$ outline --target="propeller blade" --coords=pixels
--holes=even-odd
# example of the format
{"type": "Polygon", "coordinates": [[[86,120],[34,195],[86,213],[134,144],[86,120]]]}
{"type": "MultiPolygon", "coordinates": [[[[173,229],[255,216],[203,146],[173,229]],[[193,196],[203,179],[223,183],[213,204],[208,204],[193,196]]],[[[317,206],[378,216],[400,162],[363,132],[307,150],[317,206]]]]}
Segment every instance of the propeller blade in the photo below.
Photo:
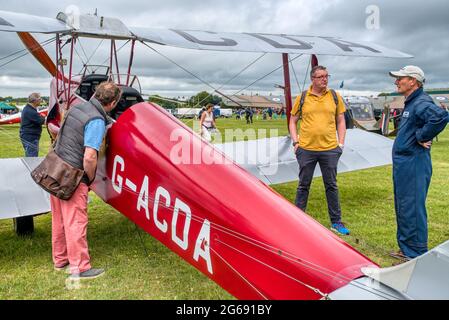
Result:
{"type": "Polygon", "coordinates": [[[28,50],[40,63],[52,76],[56,75],[58,71],[56,66],[43,48],[40,44],[30,33],[22,32],[18,32],[17,34],[25,46],[28,50]]]}

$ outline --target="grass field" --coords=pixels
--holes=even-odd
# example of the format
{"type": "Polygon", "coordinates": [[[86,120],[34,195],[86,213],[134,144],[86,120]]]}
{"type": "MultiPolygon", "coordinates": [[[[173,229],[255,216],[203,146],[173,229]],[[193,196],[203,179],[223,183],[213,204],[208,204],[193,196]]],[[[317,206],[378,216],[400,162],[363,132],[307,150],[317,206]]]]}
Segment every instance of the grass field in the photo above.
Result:
{"type": "MultiPolygon", "coordinates": [[[[130,221],[91,193],[92,202],[89,207],[89,224],[88,237],[93,266],[104,267],[107,271],[105,276],[85,284],[79,290],[70,290],[65,286],[66,275],[53,270],[51,259],[51,216],[47,214],[35,218],[35,234],[29,238],[18,238],[13,231],[12,220],[0,220],[0,299],[234,299],[228,293],[151,237],[140,230],[130,221]]],[[[351,230],[351,235],[344,238],[347,242],[382,266],[390,266],[394,261],[388,257],[388,251],[397,248],[395,239],[396,227],[394,212],[391,165],[362,171],[340,174],[338,180],[344,221],[351,230]]],[[[429,248],[434,247],[449,238],[448,214],[449,192],[449,162],[446,157],[449,150],[449,130],[445,130],[432,147],[433,175],[427,203],[429,218],[429,248]]],[[[23,152],[18,136],[18,125],[0,126],[0,158],[21,157],[23,152]]],[[[321,178],[316,178],[313,183],[309,201],[308,213],[325,226],[329,226],[324,190],[321,178]]],[[[280,134],[287,134],[285,120],[256,121],[251,125],[246,125],[245,121],[230,119],[220,120],[216,123],[221,132],[228,128],[278,128],[280,134]]],[[[294,200],[297,182],[271,186],[290,201],[294,200]]],[[[44,156],[50,144],[44,132],[40,147],[40,155],[44,156]]]]}

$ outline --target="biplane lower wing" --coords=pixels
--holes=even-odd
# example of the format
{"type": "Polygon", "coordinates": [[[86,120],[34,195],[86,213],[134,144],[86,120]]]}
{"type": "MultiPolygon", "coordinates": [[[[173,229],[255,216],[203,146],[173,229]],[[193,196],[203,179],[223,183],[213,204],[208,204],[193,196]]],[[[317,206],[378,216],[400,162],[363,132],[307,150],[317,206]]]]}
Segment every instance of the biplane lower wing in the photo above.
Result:
{"type": "MultiPolygon", "coordinates": [[[[276,184],[288,182],[297,181],[299,170],[298,163],[294,153],[290,137],[276,137],[256,140],[242,141],[214,145],[238,164],[259,179],[267,184],[276,184]]],[[[385,137],[359,129],[348,129],[347,131],[344,151],[340,159],[338,167],[338,172],[346,172],[364,169],[391,164],[392,160],[391,156],[393,141],[385,137]]],[[[314,173],[314,177],[321,176],[321,172],[318,164],[314,173]]]]}
{"type": "MultiPolygon", "coordinates": [[[[269,185],[297,181],[299,170],[297,161],[293,152],[290,137],[275,137],[263,139],[226,143],[213,145],[218,149],[222,151],[231,159],[240,166],[263,182],[269,185]]],[[[2,181],[11,181],[11,183],[0,184],[0,219],[12,218],[42,213],[50,211],[48,194],[40,189],[32,180],[29,173],[37,164],[40,158],[17,158],[15,159],[0,159],[0,165],[3,169],[0,175],[2,181]]],[[[347,172],[391,164],[391,150],[393,141],[383,136],[358,129],[347,129],[346,145],[338,166],[338,172],[347,172]]],[[[313,176],[322,176],[318,165],[313,176]]]]}
{"type": "Polygon", "coordinates": [[[398,299],[413,300],[449,300],[449,241],[446,241],[428,252],[409,261],[395,266],[381,269],[377,268],[362,268],[362,272],[367,276],[355,280],[331,293],[329,297],[336,300],[353,300],[355,296],[358,299],[387,299],[394,300],[398,299]]]}
{"type": "Polygon", "coordinates": [[[0,166],[1,170],[0,175],[0,219],[14,218],[45,213],[50,211],[49,194],[41,189],[31,178],[30,173],[42,160],[42,158],[15,158],[13,159],[0,159],[0,166]]]}

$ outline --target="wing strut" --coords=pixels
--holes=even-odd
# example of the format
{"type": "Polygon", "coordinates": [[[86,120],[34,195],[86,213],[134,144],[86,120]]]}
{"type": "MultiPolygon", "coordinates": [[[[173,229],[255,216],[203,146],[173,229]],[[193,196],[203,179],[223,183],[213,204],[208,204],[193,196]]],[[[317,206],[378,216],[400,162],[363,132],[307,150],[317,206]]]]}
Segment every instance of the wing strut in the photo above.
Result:
{"type": "MultiPolygon", "coordinates": [[[[284,92],[286,109],[287,127],[289,131],[289,123],[291,114],[292,106],[291,84],[290,81],[289,64],[289,60],[287,52],[282,54],[283,59],[284,81],[284,92]]],[[[318,60],[316,55],[312,53],[311,60],[311,66],[312,68],[318,65],[318,60]]]]}
{"type": "Polygon", "coordinates": [[[316,66],[318,66],[319,63],[318,62],[317,56],[314,54],[312,54],[311,61],[311,68],[312,68],[316,66]]]}
{"type": "Polygon", "coordinates": [[[282,56],[283,60],[284,80],[284,93],[286,108],[287,127],[289,131],[289,124],[292,107],[291,86],[290,79],[289,64],[289,60],[288,53],[283,53],[282,56]]]}

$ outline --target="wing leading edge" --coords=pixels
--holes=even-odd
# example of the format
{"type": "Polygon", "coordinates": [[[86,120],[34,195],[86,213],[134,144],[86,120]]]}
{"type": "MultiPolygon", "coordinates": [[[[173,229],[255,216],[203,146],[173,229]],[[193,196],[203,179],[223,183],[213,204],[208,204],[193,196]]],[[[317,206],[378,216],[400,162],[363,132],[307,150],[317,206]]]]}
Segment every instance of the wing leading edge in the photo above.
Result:
{"type": "Polygon", "coordinates": [[[71,30],[65,23],[57,19],[37,16],[33,15],[18,13],[4,11],[0,11],[0,31],[13,32],[47,33],[62,33],[67,32],[71,30]]]}
{"type": "Polygon", "coordinates": [[[308,36],[277,34],[247,33],[233,33],[202,31],[190,31],[171,29],[145,28],[136,27],[130,27],[130,31],[140,40],[164,45],[190,49],[224,51],[249,52],[283,53],[298,54],[311,54],[326,55],[349,56],[384,57],[397,58],[411,58],[412,56],[406,53],[384,47],[376,44],[364,42],[355,42],[333,37],[308,36]]]}

